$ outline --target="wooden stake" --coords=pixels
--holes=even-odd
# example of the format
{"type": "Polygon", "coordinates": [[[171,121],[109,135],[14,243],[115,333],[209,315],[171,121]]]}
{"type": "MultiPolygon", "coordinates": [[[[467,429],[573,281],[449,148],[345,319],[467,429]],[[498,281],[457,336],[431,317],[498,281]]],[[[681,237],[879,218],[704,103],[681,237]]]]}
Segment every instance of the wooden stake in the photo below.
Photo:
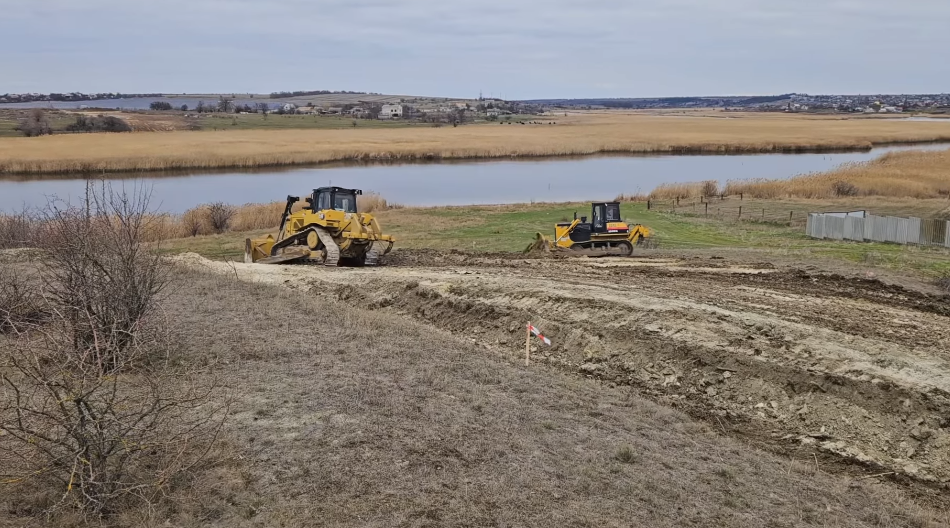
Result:
{"type": "Polygon", "coordinates": [[[530,365],[530,353],[531,331],[531,324],[529,321],[526,327],[526,333],[525,356],[525,365],[528,366],[530,365]]]}

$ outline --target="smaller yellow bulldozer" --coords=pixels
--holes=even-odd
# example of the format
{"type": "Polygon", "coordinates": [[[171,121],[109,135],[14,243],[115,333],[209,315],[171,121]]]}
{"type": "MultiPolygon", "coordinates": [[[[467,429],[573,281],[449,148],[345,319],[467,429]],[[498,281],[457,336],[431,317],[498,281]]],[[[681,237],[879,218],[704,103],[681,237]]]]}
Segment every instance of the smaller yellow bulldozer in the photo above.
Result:
{"type": "Polygon", "coordinates": [[[540,232],[535,241],[527,248],[525,252],[540,251],[571,250],[574,255],[603,256],[630,256],[635,246],[641,245],[651,236],[648,228],[639,224],[631,225],[621,220],[619,202],[600,202],[592,204],[591,222],[585,217],[578,218],[575,212],[573,221],[560,223],[555,226],[555,237],[553,242],[540,232]]]}
{"type": "Polygon", "coordinates": [[[261,239],[247,239],[245,245],[245,263],[273,264],[306,263],[333,266],[347,265],[356,266],[378,266],[381,257],[391,251],[395,239],[383,234],[378,222],[371,214],[357,212],[357,196],[362,194],[361,190],[336,187],[322,187],[314,190],[312,195],[304,200],[306,204],[300,211],[293,211],[295,205],[300,201],[300,197],[288,196],[286,207],[282,215],[277,239],[270,235],[261,239]]]}

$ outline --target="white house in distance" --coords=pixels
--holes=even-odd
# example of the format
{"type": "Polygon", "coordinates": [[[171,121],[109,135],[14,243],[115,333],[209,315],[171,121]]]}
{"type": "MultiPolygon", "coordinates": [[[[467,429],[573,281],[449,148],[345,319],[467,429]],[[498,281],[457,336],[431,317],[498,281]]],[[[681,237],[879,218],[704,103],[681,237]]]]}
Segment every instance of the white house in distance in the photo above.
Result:
{"type": "Polygon", "coordinates": [[[402,105],[383,105],[381,111],[379,115],[379,119],[388,119],[403,118],[403,109],[402,105]]]}

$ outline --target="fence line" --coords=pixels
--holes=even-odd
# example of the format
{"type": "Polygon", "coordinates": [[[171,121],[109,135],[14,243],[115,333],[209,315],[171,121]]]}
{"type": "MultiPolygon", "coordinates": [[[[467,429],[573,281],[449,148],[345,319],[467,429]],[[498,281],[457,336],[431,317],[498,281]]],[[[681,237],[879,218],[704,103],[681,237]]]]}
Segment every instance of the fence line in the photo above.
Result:
{"type": "Polygon", "coordinates": [[[885,217],[869,215],[863,217],[855,216],[842,216],[841,214],[809,213],[806,226],[806,234],[811,237],[821,239],[881,242],[927,246],[950,247],[950,221],[936,219],[904,218],[889,216],[885,217]]]}

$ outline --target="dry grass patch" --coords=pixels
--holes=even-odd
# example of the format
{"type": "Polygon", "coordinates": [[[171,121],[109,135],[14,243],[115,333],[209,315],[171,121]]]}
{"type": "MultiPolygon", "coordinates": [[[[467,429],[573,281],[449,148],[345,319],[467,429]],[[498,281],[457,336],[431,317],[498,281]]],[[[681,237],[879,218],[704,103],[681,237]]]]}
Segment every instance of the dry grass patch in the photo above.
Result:
{"type": "Polygon", "coordinates": [[[820,199],[855,196],[877,196],[925,199],[929,198],[950,197],[950,150],[943,151],[909,152],[892,152],[867,163],[853,163],[829,172],[806,175],[785,180],[742,180],[729,182],[725,190],[727,194],[742,194],[757,198],[797,198],[820,199]]]}
{"type": "Polygon", "coordinates": [[[737,443],[675,411],[641,399],[636,393],[539,367],[526,369],[504,350],[489,350],[395,314],[371,311],[348,300],[351,286],[340,285],[333,301],[312,294],[183,271],[176,276],[177,292],[165,305],[192,353],[218,362],[231,387],[241,387],[229,428],[249,468],[242,478],[226,486],[209,488],[204,503],[183,526],[311,525],[314,521],[333,526],[684,526],[939,526],[943,515],[922,508],[887,484],[851,486],[848,480],[815,471],[812,463],[790,462],[737,443]]]}
{"type": "Polygon", "coordinates": [[[556,125],[532,127],[520,126],[477,125],[460,127],[393,129],[305,130],[140,133],[107,135],[97,134],[5,139],[0,142],[0,173],[15,174],[147,171],[301,165],[350,160],[416,160],[578,155],[601,153],[662,153],[787,152],[852,148],[871,148],[872,144],[950,140],[950,134],[945,123],[833,118],[766,114],[746,114],[740,119],[713,119],[706,117],[670,117],[618,112],[578,114],[558,120],[556,125]]]}

